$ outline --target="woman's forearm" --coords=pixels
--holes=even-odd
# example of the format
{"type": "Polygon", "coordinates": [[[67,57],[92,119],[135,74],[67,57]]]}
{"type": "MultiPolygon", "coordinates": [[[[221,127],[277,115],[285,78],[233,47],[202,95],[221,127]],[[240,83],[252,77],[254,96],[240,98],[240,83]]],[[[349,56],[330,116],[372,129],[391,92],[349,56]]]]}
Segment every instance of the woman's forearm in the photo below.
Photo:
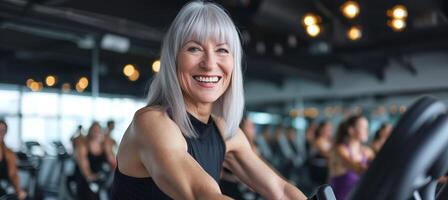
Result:
{"type": "Polygon", "coordinates": [[[284,197],[281,199],[288,200],[306,200],[307,198],[298,188],[289,183],[285,181],[284,188],[284,197]]]}
{"type": "Polygon", "coordinates": [[[17,195],[18,193],[19,195],[20,190],[21,192],[19,181],[19,176],[16,174],[10,176],[11,183],[17,195]]]}
{"type": "Polygon", "coordinates": [[[95,178],[93,173],[90,169],[90,165],[88,160],[85,158],[78,157],[78,159],[77,159],[79,167],[82,173],[88,181],[89,181],[95,178]]]}

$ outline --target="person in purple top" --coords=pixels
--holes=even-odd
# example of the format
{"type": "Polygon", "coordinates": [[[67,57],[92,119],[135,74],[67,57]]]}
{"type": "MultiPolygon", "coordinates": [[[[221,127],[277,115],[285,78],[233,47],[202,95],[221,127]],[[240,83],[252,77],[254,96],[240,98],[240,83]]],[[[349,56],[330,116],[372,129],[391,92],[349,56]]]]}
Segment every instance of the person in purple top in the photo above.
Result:
{"type": "Polygon", "coordinates": [[[366,170],[369,162],[374,158],[374,153],[369,147],[362,144],[367,141],[368,135],[368,122],[366,118],[362,116],[351,116],[346,121],[342,122],[338,128],[333,149],[330,155],[329,169],[330,173],[330,184],[332,187],[337,200],[345,200],[360,178],[360,174],[366,170]]]}

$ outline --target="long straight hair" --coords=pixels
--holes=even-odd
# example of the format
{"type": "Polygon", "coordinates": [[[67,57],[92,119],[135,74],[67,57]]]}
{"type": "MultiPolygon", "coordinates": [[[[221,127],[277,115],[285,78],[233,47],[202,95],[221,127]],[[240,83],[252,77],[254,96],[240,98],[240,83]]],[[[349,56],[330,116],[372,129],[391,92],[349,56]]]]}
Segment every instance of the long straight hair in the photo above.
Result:
{"type": "Polygon", "coordinates": [[[225,138],[232,137],[236,132],[243,113],[244,101],[243,81],[241,69],[242,50],[238,32],[233,22],[224,9],[213,3],[198,1],[194,1],[185,5],[180,11],[172,23],[164,38],[161,51],[161,65],[159,73],[155,75],[148,92],[148,106],[152,106],[157,105],[170,112],[171,117],[186,137],[197,137],[197,134],[188,117],[182,93],[177,75],[177,55],[179,51],[188,41],[192,40],[204,43],[208,39],[213,39],[220,42],[224,42],[228,44],[234,59],[234,67],[231,76],[231,81],[229,86],[222,96],[217,99],[213,104],[212,114],[216,117],[221,118],[225,121],[225,138]]]}

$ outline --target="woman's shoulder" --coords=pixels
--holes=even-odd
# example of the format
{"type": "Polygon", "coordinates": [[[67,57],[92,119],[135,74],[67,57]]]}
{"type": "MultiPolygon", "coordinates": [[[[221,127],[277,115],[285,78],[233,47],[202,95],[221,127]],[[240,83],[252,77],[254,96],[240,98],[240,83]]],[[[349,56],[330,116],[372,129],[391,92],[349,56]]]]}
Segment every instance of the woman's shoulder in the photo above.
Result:
{"type": "Polygon", "coordinates": [[[72,143],[74,147],[85,146],[87,145],[87,140],[86,136],[82,135],[80,135],[72,139],[72,143]]]}
{"type": "Polygon", "coordinates": [[[9,161],[11,158],[15,158],[15,154],[16,155],[14,151],[11,149],[5,146],[5,153],[9,161]]]}
{"type": "Polygon", "coordinates": [[[145,124],[149,124],[156,123],[154,124],[165,123],[174,122],[169,116],[165,108],[164,108],[160,106],[149,106],[141,108],[135,112],[133,122],[134,123],[138,124],[137,125],[145,124]]]}
{"type": "Polygon", "coordinates": [[[131,129],[133,133],[138,137],[135,138],[145,140],[151,138],[153,139],[158,138],[166,138],[164,137],[174,138],[181,134],[180,130],[177,124],[171,119],[166,110],[160,106],[149,106],[139,109],[135,114],[133,120],[131,124],[131,129]]]}
{"type": "Polygon", "coordinates": [[[335,150],[335,154],[338,156],[348,156],[350,155],[350,151],[345,144],[341,143],[343,144],[335,144],[334,148],[335,150]]]}

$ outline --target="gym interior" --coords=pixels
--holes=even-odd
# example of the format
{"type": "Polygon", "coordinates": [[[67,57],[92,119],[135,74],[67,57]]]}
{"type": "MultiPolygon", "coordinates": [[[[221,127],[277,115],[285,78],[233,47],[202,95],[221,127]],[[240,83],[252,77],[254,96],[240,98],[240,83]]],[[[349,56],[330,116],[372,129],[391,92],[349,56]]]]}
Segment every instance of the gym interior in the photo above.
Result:
{"type": "MultiPolygon", "coordinates": [[[[352,0],[217,0],[212,2],[225,9],[237,27],[243,52],[241,68],[244,88],[244,118],[240,126],[255,153],[280,176],[299,189],[311,199],[336,199],[333,193],[341,167],[353,173],[357,180],[349,190],[348,199],[448,199],[448,120],[447,116],[448,88],[448,2],[441,0],[378,0],[374,1],[352,0]],[[353,137],[357,121],[351,124],[354,118],[363,118],[367,136],[363,139],[353,137]],[[349,152],[349,160],[366,160],[368,164],[359,164],[359,170],[348,162],[338,160],[339,152],[349,152]],[[338,139],[346,127],[348,140],[367,150],[358,152],[338,139]]],[[[180,9],[190,1],[182,0],[77,1],[73,0],[0,0],[0,126],[3,130],[1,163],[9,162],[7,152],[11,151],[16,163],[15,168],[0,163],[0,168],[9,168],[0,179],[3,195],[0,199],[81,199],[81,185],[97,195],[94,199],[111,199],[109,190],[114,178],[116,164],[113,160],[121,141],[137,110],[148,105],[147,97],[152,81],[161,69],[161,47],[164,36],[180,9]],[[105,158],[96,177],[81,183],[75,175],[80,175],[76,146],[78,138],[87,138],[93,132],[98,132],[102,143],[110,142],[112,156],[105,158]],[[16,169],[19,182],[18,189],[12,181],[11,169],[16,169]]],[[[222,193],[235,199],[252,200],[266,199],[223,167],[219,183],[222,193]]]]}

